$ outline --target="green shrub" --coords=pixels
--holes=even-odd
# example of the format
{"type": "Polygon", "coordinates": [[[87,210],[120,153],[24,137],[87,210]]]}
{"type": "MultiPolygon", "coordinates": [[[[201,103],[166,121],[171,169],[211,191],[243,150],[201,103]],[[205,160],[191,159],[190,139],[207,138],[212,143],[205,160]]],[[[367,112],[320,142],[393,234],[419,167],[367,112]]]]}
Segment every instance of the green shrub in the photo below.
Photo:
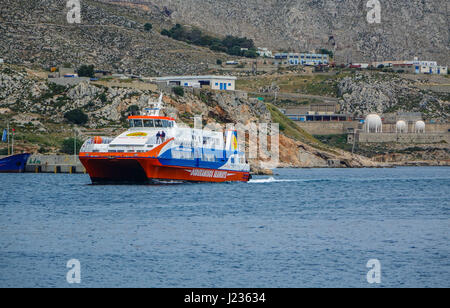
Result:
{"type": "Polygon", "coordinates": [[[180,97],[184,96],[184,88],[180,86],[175,87],[173,89],[173,93],[177,95],[178,96],[182,96],[180,97]]]}
{"type": "MultiPolygon", "coordinates": [[[[69,139],[65,139],[62,143],[60,151],[63,153],[68,154],[74,154],[75,138],[67,138],[69,139]]],[[[79,154],[83,141],[77,138],[76,141],[76,154],[79,154]]]]}
{"type": "Polygon", "coordinates": [[[105,93],[103,93],[99,95],[99,99],[100,99],[102,103],[106,103],[107,101],[107,97],[105,93]]]}
{"type": "Polygon", "coordinates": [[[222,65],[222,63],[223,63],[221,59],[217,59],[216,64],[218,65],[222,65]]]}
{"type": "Polygon", "coordinates": [[[88,77],[92,78],[95,76],[94,65],[83,65],[79,67],[77,71],[79,77],[88,77]]]}
{"type": "Polygon", "coordinates": [[[38,149],[38,153],[41,154],[46,154],[50,152],[50,151],[47,147],[43,146],[42,146],[38,149]]]}
{"type": "Polygon", "coordinates": [[[132,105],[128,107],[127,111],[129,114],[130,115],[139,115],[140,110],[139,106],[135,105],[132,105]]]}
{"type": "Polygon", "coordinates": [[[329,55],[330,58],[333,58],[334,55],[333,52],[327,49],[322,48],[322,49],[319,50],[320,55],[321,54],[325,54],[329,55]]]}
{"type": "Polygon", "coordinates": [[[147,31],[147,32],[152,30],[152,28],[153,28],[151,23],[146,23],[144,26],[144,30],[147,31]]]}
{"type": "Polygon", "coordinates": [[[170,37],[170,35],[171,35],[169,31],[165,29],[164,28],[161,32],[161,35],[170,37]]]}
{"type": "Polygon", "coordinates": [[[237,37],[229,35],[224,38],[223,39],[204,34],[200,29],[195,28],[191,29],[178,24],[177,24],[169,30],[165,29],[161,31],[161,34],[177,40],[200,46],[208,47],[214,51],[227,53],[231,55],[253,58],[257,57],[256,47],[252,39],[249,39],[245,37],[237,37]]]}
{"type": "Polygon", "coordinates": [[[64,118],[69,122],[78,125],[83,125],[87,123],[88,121],[88,117],[83,111],[79,109],[76,109],[65,113],[64,118]]]}

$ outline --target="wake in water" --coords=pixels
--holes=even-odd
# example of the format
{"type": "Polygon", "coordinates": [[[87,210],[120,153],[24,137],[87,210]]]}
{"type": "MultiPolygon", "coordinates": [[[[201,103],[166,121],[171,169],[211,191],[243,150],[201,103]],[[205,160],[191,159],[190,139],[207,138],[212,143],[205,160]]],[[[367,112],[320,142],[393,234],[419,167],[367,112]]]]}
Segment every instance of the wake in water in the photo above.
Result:
{"type": "Polygon", "coordinates": [[[269,177],[271,178],[263,179],[253,179],[248,182],[248,183],[253,184],[275,183],[280,182],[296,182],[300,180],[294,180],[280,179],[276,179],[273,177],[269,177]]]}

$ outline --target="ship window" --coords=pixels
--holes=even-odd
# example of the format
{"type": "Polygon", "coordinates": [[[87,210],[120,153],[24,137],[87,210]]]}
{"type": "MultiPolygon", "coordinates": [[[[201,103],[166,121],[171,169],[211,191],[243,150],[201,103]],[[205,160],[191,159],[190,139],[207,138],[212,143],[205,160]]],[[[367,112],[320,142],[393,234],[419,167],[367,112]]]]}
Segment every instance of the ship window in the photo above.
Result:
{"type": "Polygon", "coordinates": [[[144,120],[144,127],[151,128],[149,127],[154,127],[154,121],[152,120],[144,120]]]}
{"type": "Polygon", "coordinates": [[[168,121],[166,120],[161,121],[163,122],[163,127],[167,128],[168,127],[169,127],[168,121]]]}
{"type": "Polygon", "coordinates": [[[140,120],[134,120],[134,127],[143,127],[143,121],[139,119],[140,120]]]}
{"type": "Polygon", "coordinates": [[[163,127],[162,122],[161,120],[155,120],[155,127],[163,127]]]}
{"type": "Polygon", "coordinates": [[[130,127],[134,127],[134,120],[130,120],[129,123],[130,127]]]}

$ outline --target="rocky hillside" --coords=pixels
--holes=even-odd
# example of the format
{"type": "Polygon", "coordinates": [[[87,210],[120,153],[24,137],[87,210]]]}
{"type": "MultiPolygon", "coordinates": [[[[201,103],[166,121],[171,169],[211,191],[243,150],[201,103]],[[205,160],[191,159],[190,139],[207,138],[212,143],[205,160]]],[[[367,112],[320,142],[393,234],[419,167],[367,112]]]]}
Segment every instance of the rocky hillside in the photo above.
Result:
{"type": "Polygon", "coordinates": [[[368,24],[366,16],[369,9],[366,8],[367,0],[246,0],[140,0],[138,2],[155,4],[169,12],[172,20],[201,27],[220,34],[230,34],[252,38],[258,45],[278,49],[310,50],[324,47],[334,50],[338,61],[355,61],[382,59],[412,59],[415,55],[425,59],[434,59],[444,64],[450,64],[449,2],[445,0],[396,0],[382,1],[381,24],[368,24]]]}
{"type": "Polygon", "coordinates": [[[40,67],[61,66],[67,62],[77,68],[82,64],[93,64],[99,69],[154,76],[158,75],[200,73],[207,70],[208,64],[215,63],[218,57],[227,58],[223,55],[217,55],[206,49],[193,46],[164,37],[159,34],[161,28],[169,27],[171,23],[166,13],[155,8],[142,10],[132,7],[110,4],[95,0],[81,0],[81,24],[69,24],[66,19],[67,12],[65,0],[29,0],[25,1],[9,0],[1,0],[0,5],[0,55],[7,63],[18,64],[34,64],[40,67]],[[147,22],[153,24],[153,30],[145,31],[144,26],[147,22]]]}
{"type": "MultiPolygon", "coordinates": [[[[17,130],[18,148],[34,151],[54,152],[58,151],[58,140],[72,136],[74,128],[83,139],[93,135],[116,135],[125,129],[125,120],[132,110],[146,107],[149,99],[156,100],[158,93],[127,88],[99,86],[85,82],[74,86],[58,86],[33,76],[30,72],[19,67],[9,65],[1,67],[0,74],[0,125],[4,126],[8,119],[17,130]],[[73,127],[65,118],[65,113],[79,108],[89,117],[86,125],[73,127]]],[[[271,106],[257,100],[239,98],[233,93],[212,92],[204,90],[197,93],[187,91],[183,97],[168,93],[164,97],[167,114],[188,125],[192,125],[194,115],[202,115],[204,122],[213,124],[262,122],[267,123],[273,122],[280,123],[281,134],[280,139],[280,156],[281,166],[308,167],[326,167],[332,159],[339,167],[376,166],[369,159],[325,146],[298,128],[271,106]]],[[[252,161],[253,166],[258,166],[261,161],[252,161]]]]}
{"type": "Polygon", "coordinates": [[[448,121],[450,114],[450,96],[446,94],[433,92],[429,90],[423,90],[418,85],[418,81],[408,78],[407,76],[390,73],[372,72],[360,72],[344,78],[339,81],[338,86],[341,107],[343,111],[358,116],[364,116],[370,113],[376,113],[380,114],[400,111],[407,112],[421,112],[427,120],[432,119],[440,121],[448,121]]]}

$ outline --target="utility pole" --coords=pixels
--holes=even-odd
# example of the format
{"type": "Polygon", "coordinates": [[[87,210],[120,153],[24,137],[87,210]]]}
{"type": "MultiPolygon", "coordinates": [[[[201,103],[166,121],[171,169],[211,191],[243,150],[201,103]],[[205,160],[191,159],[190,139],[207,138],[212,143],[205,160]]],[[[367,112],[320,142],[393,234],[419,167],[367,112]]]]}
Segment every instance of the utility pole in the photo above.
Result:
{"type": "Polygon", "coordinates": [[[11,151],[12,153],[10,154],[14,155],[14,142],[15,130],[13,127],[12,132],[12,144],[11,151]]]}
{"type": "Polygon", "coordinates": [[[354,131],[353,144],[352,150],[352,154],[354,154],[355,149],[356,141],[358,130],[358,129],[357,127],[354,131]]]}
{"type": "Polygon", "coordinates": [[[8,156],[11,155],[10,152],[10,140],[9,136],[10,132],[10,125],[8,120],[7,125],[7,135],[8,151],[8,156]]]}
{"type": "Polygon", "coordinates": [[[74,163],[76,163],[76,153],[77,155],[76,151],[77,153],[76,142],[76,138],[77,136],[76,129],[74,129],[74,163]]]}

